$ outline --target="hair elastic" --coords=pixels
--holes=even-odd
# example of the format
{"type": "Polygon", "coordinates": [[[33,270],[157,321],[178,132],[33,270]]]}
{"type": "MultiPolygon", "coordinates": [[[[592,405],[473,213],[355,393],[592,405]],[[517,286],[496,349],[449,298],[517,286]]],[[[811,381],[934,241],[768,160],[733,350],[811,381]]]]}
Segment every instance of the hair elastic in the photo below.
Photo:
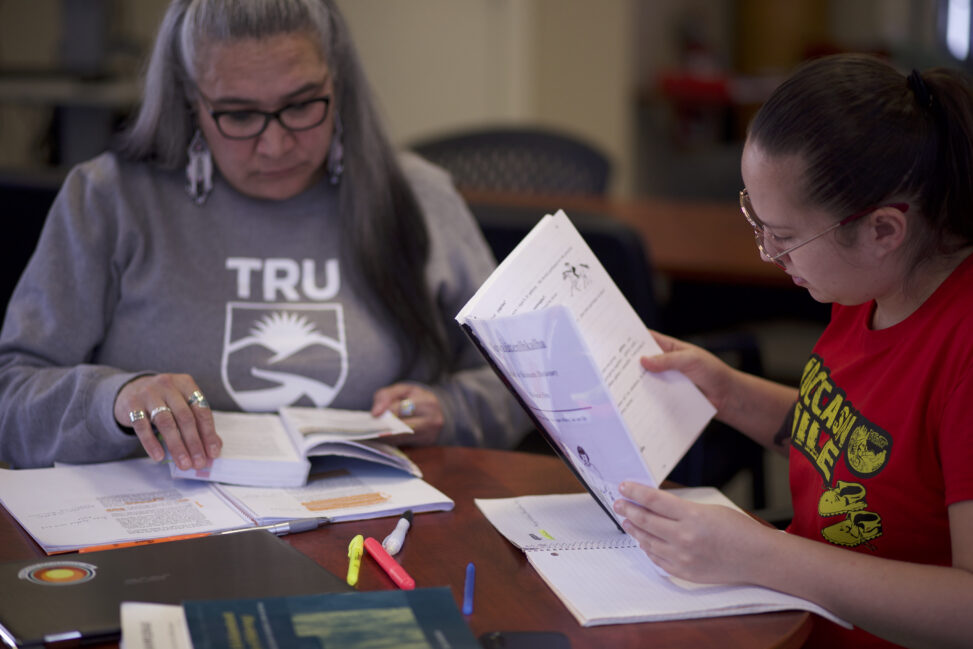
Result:
{"type": "Polygon", "coordinates": [[[915,95],[920,105],[924,108],[932,109],[933,105],[933,96],[921,74],[917,69],[913,69],[909,75],[907,81],[910,88],[915,95]]]}

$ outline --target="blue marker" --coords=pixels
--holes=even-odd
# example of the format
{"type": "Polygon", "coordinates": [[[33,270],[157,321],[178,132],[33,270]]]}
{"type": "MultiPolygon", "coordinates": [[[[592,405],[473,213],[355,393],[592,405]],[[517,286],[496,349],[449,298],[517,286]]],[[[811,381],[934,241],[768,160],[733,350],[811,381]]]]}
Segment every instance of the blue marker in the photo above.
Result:
{"type": "Polygon", "coordinates": [[[466,568],[466,575],[464,589],[464,596],[462,610],[463,615],[471,615],[473,612],[473,605],[475,578],[475,566],[471,561],[466,568]]]}

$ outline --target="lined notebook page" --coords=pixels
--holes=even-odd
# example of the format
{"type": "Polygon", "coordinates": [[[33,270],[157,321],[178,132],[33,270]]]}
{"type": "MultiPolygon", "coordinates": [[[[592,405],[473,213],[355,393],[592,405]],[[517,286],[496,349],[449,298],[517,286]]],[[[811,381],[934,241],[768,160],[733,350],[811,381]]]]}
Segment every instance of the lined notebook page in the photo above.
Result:
{"type": "MultiPolygon", "coordinates": [[[[475,499],[475,503],[497,530],[515,545],[525,551],[528,561],[583,626],[646,621],[686,619],[785,610],[808,610],[841,624],[846,624],[819,606],[802,599],[757,586],[700,584],[669,577],[646,556],[631,537],[617,530],[610,519],[587,493],[495,499],[475,499]]],[[[716,488],[703,487],[670,490],[675,494],[695,502],[725,506],[742,511],[716,488]]]]}
{"type": "MultiPolygon", "coordinates": [[[[567,494],[529,496],[501,499],[475,499],[475,503],[495,528],[512,543],[523,550],[540,549],[603,547],[638,547],[633,538],[618,530],[588,492],[567,494]]],[[[698,503],[722,505],[743,511],[718,490],[711,487],[670,489],[668,492],[698,503]]]]}
{"type": "Polygon", "coordinates": [[[493,525],[512,543],[522,550],[598,547],[636,547],[634,539],[618,529],[589,493],[575,493],[540,496],[528,496],[505,499],[476,499],[475,503],[493,525]]]}
{"type": "Polygon", "coordinates": [[[838,619],[820,607],[799,598],[756,586],[711,586],[686,589],[659,575],[651,561],[637,548],[628,548],[555,551],[532,551],[527,553],[528,559],[544,580],[566,605],[582,626],[589,626],[644,621],[689,619],[722,615],[753,613],[792,609],[809,610],[840,623],[838,619]]]}

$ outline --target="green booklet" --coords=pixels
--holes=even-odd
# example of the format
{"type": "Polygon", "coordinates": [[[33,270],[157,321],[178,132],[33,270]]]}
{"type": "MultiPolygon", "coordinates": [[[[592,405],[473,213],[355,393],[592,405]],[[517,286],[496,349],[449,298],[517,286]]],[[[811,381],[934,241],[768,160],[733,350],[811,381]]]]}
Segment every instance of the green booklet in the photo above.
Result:
{"type": "Polygon", "coordinates": [[[479,645],[457,607],[449,587],[404,590],[320,594],[271,598],[185,601],[183,605],[193,649],[217,649],[271,647],[298,647],[312,649],[322,647],[390,647],[412,649],[445,647],[479,649],[479,645]]]}

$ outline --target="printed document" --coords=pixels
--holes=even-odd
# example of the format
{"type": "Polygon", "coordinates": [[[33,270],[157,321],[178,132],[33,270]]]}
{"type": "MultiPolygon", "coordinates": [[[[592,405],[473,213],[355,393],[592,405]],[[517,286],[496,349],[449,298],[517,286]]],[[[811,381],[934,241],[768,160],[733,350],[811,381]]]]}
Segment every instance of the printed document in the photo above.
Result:
{"type": "Polygon", "coordinates": [[[568,463],[613,519],[611,503],[618,498],[617,485],[627,479],[658,486],[691,446],[716,410],[685,376],[674,371],[655,375],[642,369],[638,358],[662,352],[655,340],[565,214],[544,217],[487,280],[456,317],[568,463]]]}
{"type": "Polygon", "coordinates": [[[86,547],[219,532],[300,519],[324,518],[330,521],[355,520],[399,515],[410,509],[415,512],[451,510],[454,501],[425,481],[393,468],[359,460],[327,456],[313,462],[312,475],[305,486],[288,488],[240,487],[209,482],[171,478],[167,465],[145,458],[93,464],[17,470],[0,470],[0,502],[48,554],[76,550],[86,547]]]}
{"type": "Polygon", "coordinates": [[[243,528],[254,525],[252,521],[228,506],[209,484],[195,481],[173,480],[166,465],[144,458],[106,463],[17,470],[0,470],[0,499],[3,505],[48,553],[70,551],[87,546],[243,528]]]}

